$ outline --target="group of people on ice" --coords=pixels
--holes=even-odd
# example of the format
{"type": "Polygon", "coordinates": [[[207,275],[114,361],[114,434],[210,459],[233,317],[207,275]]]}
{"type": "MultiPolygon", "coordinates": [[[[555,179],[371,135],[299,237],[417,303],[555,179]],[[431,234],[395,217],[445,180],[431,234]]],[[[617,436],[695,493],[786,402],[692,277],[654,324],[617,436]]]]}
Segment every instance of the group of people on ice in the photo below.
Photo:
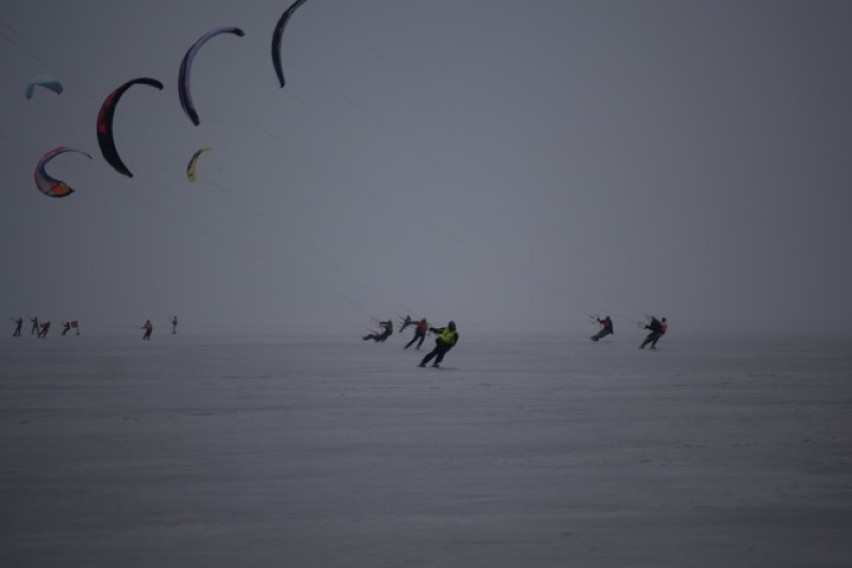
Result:
{"type": "MultiPolygon", "coordinates": [[[[435,348],[425,355],[418,366],[423,367],[433,360],[432,367],[438,368],[444,357],[458,342],[459,335],[454,321],[450,321],[447,326],[438,328],[430,326],[427,320],[423,318],[415,322],[410,315],[406,315],[402,322],[400,332],[404,331],[408,326],[414,326],[414,336],[402,349],[407,349],[416,342],[416,349],[420,350],[428,331],[436,335],[435,348]]],[[[393,333],[393,321],[389,319],[377,322],[380,327],[380,331],[374,331],[362,337],[364,341],[371,340],[378,342],[385,342],[393,333]]]]}
{"type": "MultiPolygon", "coordinates": [[[[650,344],[650,349],[655,349],[658,342],[667,331],[668,327],[667,319],[663,316],[660,320],[654,316],[649,316],[650,320],[649,323],[644,325],[644,329],[650,330],[649,332],[639,347],[639,349],[643,349],[650,344]]],[[[598,341],[606,336],[614,334],[614,326],[611,317],[607,315],[602,320],[599,316],[594,316],[597,321],[601,326],[599,332],[591,336],[591,341],[598,341]]]]}
{"type": "MultiPolygon", "coordinates": [[[[445,356],[458,342],[459,336],[455,322],[451,321],[444,327],[432,327],[424,317],[415,322],[410,316],[406,315],[402,321],[400,333],[410,326],[414,326],[415,332],[411,340],[406,343],[403,349],[407,349],[416,342],[418,351],[426,338],[427,331],[436,335],[435,346],[432,350],[424,356],[418,366],[424,367],[433,360],[432,367],[439,367],[445,356]]],[[[667,318],[663,317],[649,316],[649,322],[643,326],[649,331],[639,348],[643,349],[649,344],[651,349],[656,349],[657,344],[668,329],[667,318]]],[[[381,330],[370,332],[362,337],[363,341],[385,342],[394,332],[393,319],[376,321],[381,330]]],[[[596,342],[610,335],[614,335],[614,326],[612,318],[608,315],[602,319],[598,316],[594,316],[601,329],[595,334],[591,336],[591,340],[596,342]]]]}
{"type": "MultiPolygon", "coordinates": [[[[153,330],[153,325],[150,319],[147,319],[144,325],[140,326],[145,332],[142,339],[145,340],[150,340],[153,330]]],[[[174,316],[171,321],[172,329],[171,333],[176,335],[178,322],[177,316],[174,316]]]]}
{"type": "MultiPolygon", "coordinates": [[[[34,317],[29,320],[32,322],[31,335],[35,335],[39,338],[45,338],[50,330],[51,322],[49,321],[39,322],[38,317],[34,317]]],[[[80,335],[80,326],[77,320],[63,322],[63,327],[61,335],[65,335],[72,329],[76,329],[76,335],[80,335]]],[[[11,318],[15,325],[15,329],[12,335],[14,337],[21,337],[24,319],[19,317],[17,318],[11,318]]],[[[139,327],[145,331],[143,336],[143,340],[150,340],[153,330],[153,325],[150,320],[146,320],[145,324],[139,327]]],[[[171,334],[176,334],[178,321],[176,315],[171,319],[172,330],[171,334]]]]}
{"type": "MultiPolygon", "coordinates": [[[[39,322],[38,317],[29,318],[32,324],[31,331],[31,335],[35,335],[39,338],[45,338],[50,330],[51,322],[49,321],[39,322]]],[[[72,329],[76,329],[76,335],[80,335],[80,326],[77,320],[63,322],[63,329],[61,335],[66,335],[72,329]]],[[[16,318],[11,318],[15,323],[15,329],[12,335],[14,337],[21,337],[24,320],[20,317],[16,318]]]]}

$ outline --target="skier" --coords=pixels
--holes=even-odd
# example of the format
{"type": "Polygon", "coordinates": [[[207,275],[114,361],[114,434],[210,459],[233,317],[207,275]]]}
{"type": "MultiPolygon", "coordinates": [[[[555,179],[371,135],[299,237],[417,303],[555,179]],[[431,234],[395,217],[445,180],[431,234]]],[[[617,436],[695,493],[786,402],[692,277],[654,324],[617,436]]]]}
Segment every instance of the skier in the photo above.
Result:
{"type": "Polygon", "coordinates": [[[42,338],[46,338],[47,335],[50,327],[50,321],[48,321],[41,324],[41,330],[37,335],[37,337],[42,338]]]}
{"type": "Polygon", "coordinates": [[[404,349],[407,349],[419,339],[416,350],[419,350],[423,343],[427,332],[429,328],[428,322],[425,318],[421,318],[416,324],[415,331],[413,338],[404,346],[404,349]]]}
{"type": "Polygon", "coordinates": [[[16,326],[15,330],[13,334],[13,337],[20,337],[23,323],[23,319],[19,317],[19,318],[12,320],[16,322],[16,326]]]}
{"type": "Polygon", "coordinates": [[[412,319],[410,315],[406,315],[403,319],[402,324],[399,331],[402,332],[410,325],[414,325],[413,319],[412,319]]]}
{"type": "Polygon", "coordinates": [[[596,318],[598,323],[602,326],[599,332],[591,337],[591,341],[598,341],[604,337],[608,335],[614,334],[613,325],[612,319],[607,315],[603,320],[596,318]]]}
{"type": "Polygon", "coordinates": [[[31,335],[36,333],[38,337],[39,333],[39,331],[40,325],[39,327],[38,317],[34,317],[29,320],[32,322],[31,335]]]}
{"type": "Polygon", "coordinates": [[[447,352],[455,346],[460,336],[456,330],[456,325],[454,321],[450,321],[446,327],[442,328],[428,328],[437,335],[435,348],[423,358],[418,367],[425,367],[428,362],[434,358],[435,360],[431,367],[438,368],[447,352]]]}
{"type": "Polygon", "coordinates": [[[377,322],[382,328],[382,332],[373,332],[364,336],[362,339],[366,341],[367,340],[372,339],[376,342],[384,342],[393,332],[393,323],[391,319],[384,321],[377,322]]]}
{"type": "Polygon", "coordinates": [[[668,324],[667,320],[664,316],[661,320],[661,330],[653,340],[651,344],[651,349],[656,349],[656,343],[660,340],[662,336],[666,334],[668,329],[668,324]]]}
{"type": "Polygon", "coordinates": [[[645,325],[644,328],[650,330],[650,331],[642,343],[638,348],[643,349],[646,345],[651,344],[651,349],[656,349],[656,344],[662,336],[667,330],[668,326],[666,318],[664,317],[660,320],[653,316],[651,316],[651,320],[649,324],[645,325]]]}
{"type": "Polygon", "coordinates": [[[150,340],[151,335],[153,330],[153,326],[149,318],[141,328],[146,330],[144,336],[143,335],[143,340],[150,340]]]}
{"type": "Polygon", "coordinates": [[[176,329],[178,322],[177,316],[174,316],[171,322],[172,328],[172,334],[176,334],[176,329]]]}
{"type": "Polygon", "coordinates": [[[63,330],[61,334],[64,337],[71,328],[71,322],[69,321],[70,322],[65,322],[63,325],[63,330]]]}

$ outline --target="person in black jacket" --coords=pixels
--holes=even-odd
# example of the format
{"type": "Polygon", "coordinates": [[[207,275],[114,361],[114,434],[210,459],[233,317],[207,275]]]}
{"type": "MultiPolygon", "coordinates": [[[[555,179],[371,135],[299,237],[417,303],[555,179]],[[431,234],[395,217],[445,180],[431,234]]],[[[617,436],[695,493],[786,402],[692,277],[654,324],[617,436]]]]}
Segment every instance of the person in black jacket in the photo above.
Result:
{"type": "Polygon", "coordinates": [[[380,321],[379,324],[382,328],[382,332],[372,332],[362,337],[363,340],[367,340],[372,339],[376,342],[384,342],[389,336],[393,334],[393,323],[391,319],[384,321],[380,321]]]}
{"type": "Polygon", "coordinates": [[[591,341],[598,341],[602,338],[609,335],[614,334],[613,323],[611,318],[607,315],[603,320],[596,318],[598,323],[602,326],[599,332],[591,337],[591,341]]]}
{"type": "Polygon", "coordinates": [[[651,320],[649,324],[645,325],[645,329],[651,330],[639,347],[642,350],[647,344],[651,343],[651,349],[656,349],[656,345],[660,338],[666,333],[668,325],[666,318],[664,317],[660,320],[653,316],[651,316],[651,320]]]}

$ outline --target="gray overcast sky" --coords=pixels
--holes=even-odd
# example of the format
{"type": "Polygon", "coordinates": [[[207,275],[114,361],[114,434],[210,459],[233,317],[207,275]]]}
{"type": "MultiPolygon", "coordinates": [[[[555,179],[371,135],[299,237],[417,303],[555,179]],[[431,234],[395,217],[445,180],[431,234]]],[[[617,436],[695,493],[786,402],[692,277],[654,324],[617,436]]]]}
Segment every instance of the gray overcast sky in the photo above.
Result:
{"type": "Polygon", "coordinates": [[[461,325],[587,323],[588,312],[609,312],[626,321],[656,312],[687,328],[733,319],[736,326],[851,319],[852,165],[852,3],[844,1],[690,1],[310,0],[297,11],[284,34],[283,57],[287,87],[279,90],[269,54],[273,26],[290,1],[10,1],[0,17],[0,115],[2,308],[8,316],[85,320],[90,328],[124,329],[150,318],[164,325],[174,313],[198,329],[284,329],[333,324],[358,334],[371,318],[414,312],[441,322],[454,317],[461,325]],[[102,159],[94,125],[103,98],[120,84],[144,75],[166,83],[163,92],[141,85],[125,93],[115,117],[116,146],[135,177],[122,177],[102,159]],[[198,52],[191,87],[202,125],[194,127],[179,106],[176,81],[181,57],[202,33],[220,25],[240,26],[247,36],[218,36],[198,52]],[[32,169],[42,153],[60,144],[88,151],[94,160],[70,153],[51,162],[49,171],[78,190],[65,200],[45,197],[33,186],[32,169]],[[60,78],[66,89],[59,97],[43,89],[26,101],[23,87],[40,74],[60,78]],[[185,165],[196,148],[207,145],[196,184],[186,180],[185,165]]]}

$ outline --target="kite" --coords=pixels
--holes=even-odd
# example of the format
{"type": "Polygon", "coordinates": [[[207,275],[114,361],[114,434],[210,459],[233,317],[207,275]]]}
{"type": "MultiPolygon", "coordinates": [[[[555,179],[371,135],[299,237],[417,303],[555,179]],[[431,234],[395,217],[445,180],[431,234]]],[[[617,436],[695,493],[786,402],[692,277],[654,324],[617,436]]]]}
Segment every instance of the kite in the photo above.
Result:
{"type": "Polygon", "coordinates": [[[116,105],[125,91],[135,84],[145,84],[163,90],[163,84],[158,80],[145,77],[141,77],[127,82],[110,93],[104,101],[99,112],[97,120],[97,133],[98,141],[103,157],[116,171],[129,177],[133,177],[133,175],[122,161],[117,151],[113,135],[113,121],[116,105]]]}
{"type": "Polygon", "coordinates": [[[178,78],[178,86],[180,103],[184,111],[193,123],[197,126],[201,123],[193,103],[190,90],[190,76],[192,63],[199,49],[209,40],[217,35],[229,33],[242,37],[246,34],[239,27],[220,27],[209,31],[202,35],[189,49],[186,53],[181,63],[178,78]]]}
{"type": "Polygon", "coordinates": [[[285,87],[285,79],[283,73],[281,59],[281,45],[284,29],[294,12],[303,4],[308,0],[296,0],[281,16],[273,32],[271,52],[272,55],[273,65],[281,87],[285,87]]]}
{"type": "Polygon", "coordinates": [[[59,94],[63,93],[63,86],[58,80],[47,77],[42,77],[30,83],[26,86],[25,93],[26,98],[29,99],[33,97],[35,88],[37,85],[59,94]]]}
{"type": "Polygon", "coordinates": [[[38,162],[34,172],[34,178],[37,188],[46,195],[52,197],[66,197],[75,191],[68,184],[49,175],[45,169],[46,164],[54,158],[61,154],[71,152],[82,154],[92,160],[92,156],[85,152],[71,148],[62,146],[53,149],[44,154],[38,162]]]}
{"type": "Polygon", "coordinates": [[[196,181],[196,170],[197,162],[201,154],[208,151],[212,149],[211,147],[202,147],[194,153],[187,166],[187,178],[192,182],[196,181]]]}

